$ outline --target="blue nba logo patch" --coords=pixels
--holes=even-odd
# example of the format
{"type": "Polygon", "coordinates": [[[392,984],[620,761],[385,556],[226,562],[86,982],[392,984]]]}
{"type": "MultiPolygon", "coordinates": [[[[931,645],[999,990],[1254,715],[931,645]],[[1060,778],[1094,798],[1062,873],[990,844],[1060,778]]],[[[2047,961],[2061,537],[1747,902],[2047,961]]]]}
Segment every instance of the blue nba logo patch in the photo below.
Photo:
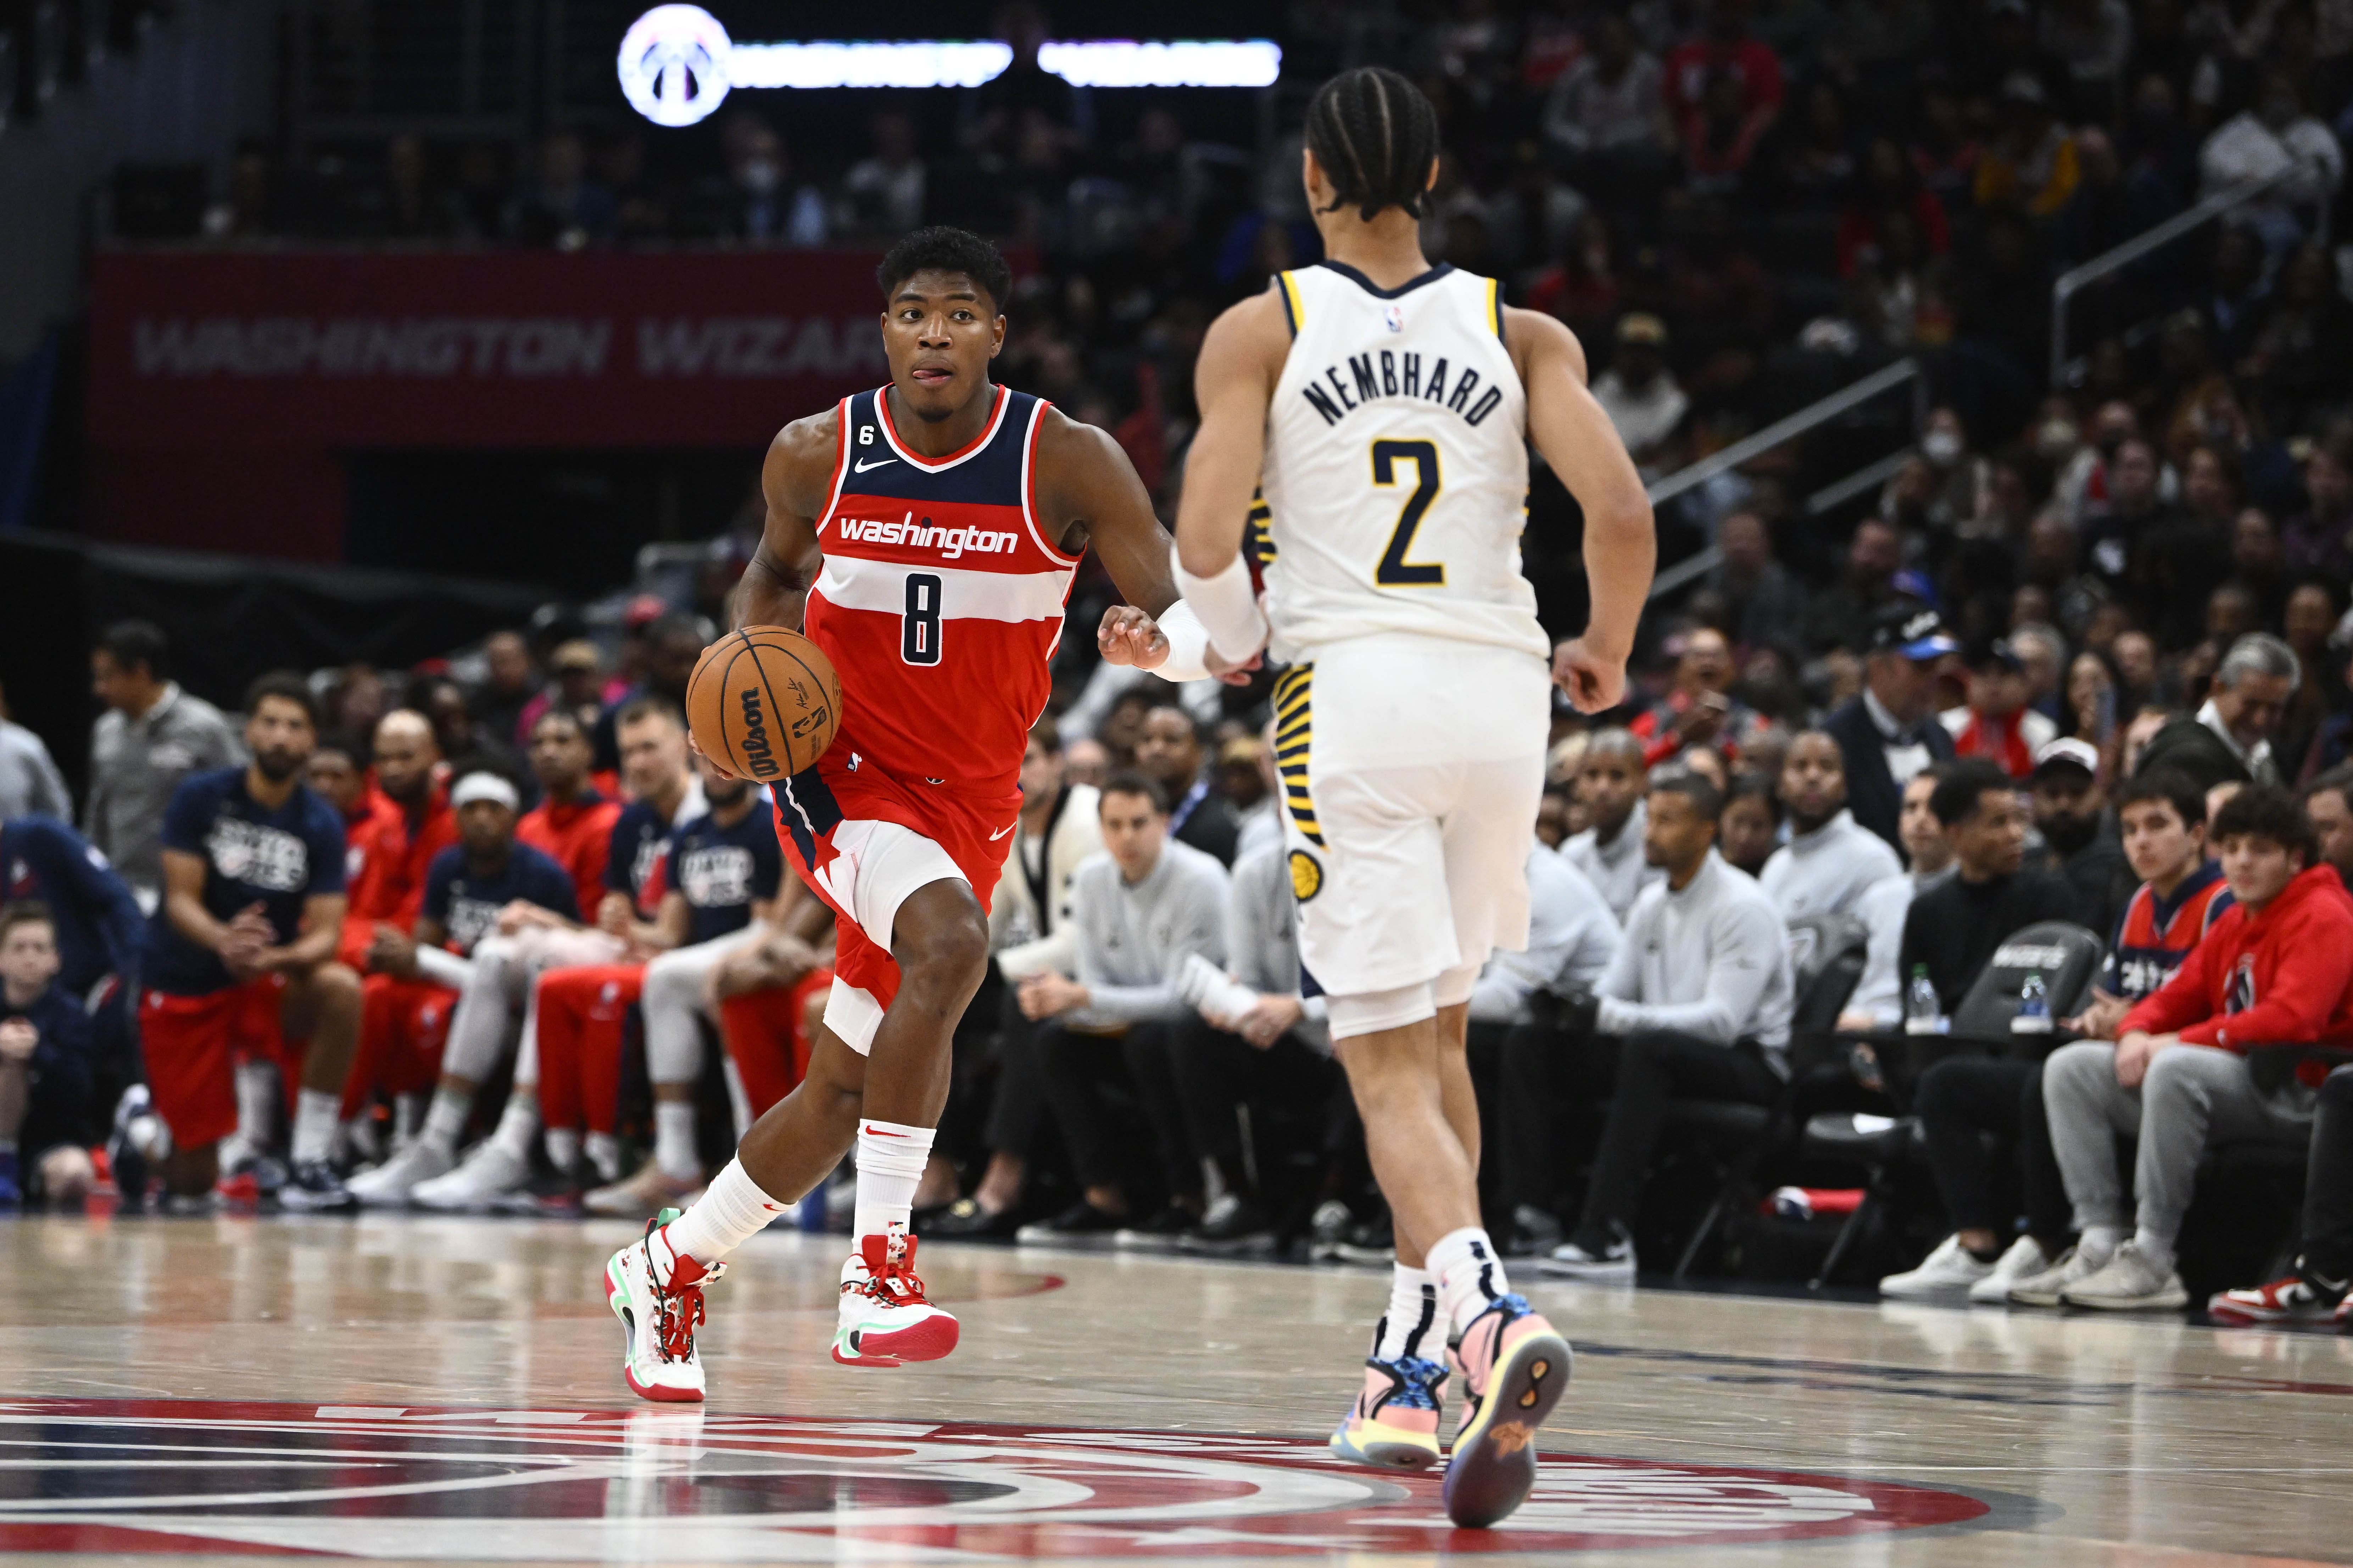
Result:
{"type": "Polygon", "coordinates": [[[1385,319],[1388,330],[1393,333],[1398,333],[1402,331],[1404,321],[1401,306],[1394,303],[1386,306],[1385,319]]]}

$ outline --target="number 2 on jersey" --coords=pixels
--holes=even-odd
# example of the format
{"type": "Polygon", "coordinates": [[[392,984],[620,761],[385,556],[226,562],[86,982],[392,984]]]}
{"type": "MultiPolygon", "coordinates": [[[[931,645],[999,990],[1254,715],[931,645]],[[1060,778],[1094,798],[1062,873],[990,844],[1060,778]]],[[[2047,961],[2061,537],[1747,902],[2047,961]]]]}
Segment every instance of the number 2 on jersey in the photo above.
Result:
{"type": "Polygon", "coordinates": [[[1380,439],[1371,446],[1372,481],[1376,486],[1391,487],[1400,482],[1396,469],[1400,462],[1411,462],[1416,472],[1416,486],[1406,501],[1394,531],[1376,570],[1376,585],[1398,587],[1444,585],[1446,578],[1443,563],[1409,563],[1405,560],[1423,517],[1441,487],[1437,445],[1430,440],[1380,439]]]}
{"type": "Polygon", "coordinates": [[[902,661],[913,666],[935,666],[941,661],[943,579],[934,574],[909,573],[905,584],[905,609],[902,617],[902,661]]]}

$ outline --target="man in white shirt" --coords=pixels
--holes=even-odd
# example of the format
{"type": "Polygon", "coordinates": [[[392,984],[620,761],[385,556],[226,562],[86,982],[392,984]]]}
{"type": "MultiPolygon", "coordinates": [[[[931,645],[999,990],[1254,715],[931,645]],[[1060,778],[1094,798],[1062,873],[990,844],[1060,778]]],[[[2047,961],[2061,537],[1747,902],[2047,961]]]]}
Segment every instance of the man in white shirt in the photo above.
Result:
{"type": "Polygon", "coordinates": [[[2294,79],[2285,73],[2274,71],[2263,77],[2254,105],[2224,122],[2211,134],[2200,151],[2200,196],[2205,197],[2253,182],[2284,176],[2267,200],[2246,212],[2269,243],[2275,233],[2290,242],[2302,232],[2288,209],[2322,202],[2340,185],[2345,158],[2336,137],[2323,121],[2304,112],[2294,79]]]}
{"type": "Polygon", "coordinates": [[[1659,869],[1646,861],[1642,847],[1647,823],[1643,800],[1649,776],[1642,742],[1628,730],[1609,729],[1592,734],[1578,765],[1575,787],[1593,826],[1572,837],[1561,847],[1559,854],[1599,889],[1614,920],[1622,922],[1641,890],[1662,879],[1659,869]]]}

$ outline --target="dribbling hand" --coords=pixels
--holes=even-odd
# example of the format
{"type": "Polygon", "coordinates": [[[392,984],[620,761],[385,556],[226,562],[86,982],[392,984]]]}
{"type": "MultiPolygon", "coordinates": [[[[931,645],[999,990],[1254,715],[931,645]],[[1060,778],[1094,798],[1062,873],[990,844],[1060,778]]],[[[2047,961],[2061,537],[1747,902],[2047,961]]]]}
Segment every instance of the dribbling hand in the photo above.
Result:
{"type": "Polygon", "coordinates": [[[1155,669],[1166,660],[1170,644],[1152,616],[1135,606],[1121,605],[1107,609],[1098,632],[1099,648],[1106,663],[1145,670],[1155,669]]]}
{"type": "Polygon", "coordinates": [[[1587,649],[1581,637],[1560,645],[1554,655],[1553,678],[1579,712],[1597,715],[1618,706],[1624,699],[1625,658],[1606,659],[1587,649]]]}

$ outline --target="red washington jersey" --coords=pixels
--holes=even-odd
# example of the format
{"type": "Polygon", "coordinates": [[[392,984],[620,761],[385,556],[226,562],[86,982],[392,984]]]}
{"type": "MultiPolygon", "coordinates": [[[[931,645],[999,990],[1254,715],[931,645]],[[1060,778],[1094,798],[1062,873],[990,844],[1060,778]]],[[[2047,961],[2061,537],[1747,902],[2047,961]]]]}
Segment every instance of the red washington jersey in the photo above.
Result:
{"type": "Polygon", "coordinates": [[[857,394],[839,405],[839,445],[829,500],[815,529],[824,552],[823,570],[807,595],[804,629],[833,660],[844,691],[837,738],[819,763],[776,789],[778,824],[811,879],[830,859],[829,834],[843,819],[896,821],[947,849],[987,906],[1019,805],[1018,775],[1029,731],[1050,697],[1050,659],[1060,641],[1076,559],[1049,542],[1036,515],[1034,489],[1037,434],[1047,404],[999,386],[985,430],[965,448],[936,459],[916,456],[897,437],[883,391],[857,394]]]}

